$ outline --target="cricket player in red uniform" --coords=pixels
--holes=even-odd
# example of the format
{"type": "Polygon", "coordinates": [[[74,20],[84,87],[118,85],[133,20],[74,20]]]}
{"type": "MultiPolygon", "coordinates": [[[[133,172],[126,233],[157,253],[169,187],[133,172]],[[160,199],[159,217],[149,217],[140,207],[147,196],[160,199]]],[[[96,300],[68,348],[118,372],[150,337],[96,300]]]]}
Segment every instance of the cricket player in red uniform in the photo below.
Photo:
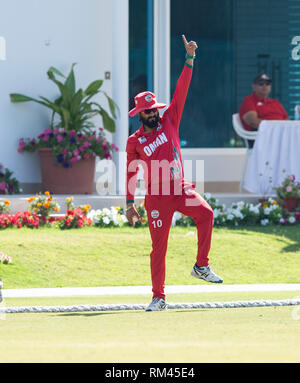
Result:
{"type": "Polygon", "coordinates": [[[133,225],[140,218],[134,204],[134,198],[139,163],[143,166],[145,183],[148,188],[145,198],[145,203],[152,242],[152,251],[150,256],[153,298],[146,311],[157,311],[166,309],[165,295],[164,291],[165,285],[165,262],[168,238],[174,212],[178,211],[185,215],[193,218],[196,224],[198,236],[198,250],[195,264],[190,275],[208,282],[219,283],[224,281],[210,269],[208,254],[210,249],[213,223],[213,211],[207,202],[194,190],[195,186],[186,182],[184,178],[179,136],[179,126],[192,74],[197,45],[195,41],[188,42],[183,34],[182,36],[186,52],[186,61],[182,72],[179,78],[171,104],[160,118],[158,109],[166,107],[166,104],[158,103],[154,94],[148,91],[140,93],[135,97],[135,107],[128,114],[132,117],[139,113],[142,127],[128,138],[126,150],[127,158],[126,202],[127,206],[126,215],[129,222],[133,225]]]}

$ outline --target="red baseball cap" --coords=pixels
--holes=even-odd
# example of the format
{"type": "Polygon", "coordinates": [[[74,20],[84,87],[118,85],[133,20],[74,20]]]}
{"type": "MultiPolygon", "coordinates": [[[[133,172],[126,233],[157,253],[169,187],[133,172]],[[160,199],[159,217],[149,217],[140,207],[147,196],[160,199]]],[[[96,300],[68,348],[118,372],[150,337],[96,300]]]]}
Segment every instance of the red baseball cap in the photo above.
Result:
{"type": "Polygon", "coordinates": [[[146,109],[161,108],[167,107],[166,106],[166,104],[160,103],[159,104],[156,100],[155,94],[149,91],[145,91],[147,92],[138,93],[140,94],[136,95],[134,99],[135,103],[135,108],[134,108],[128,112],[130,113],[128,113],[130,117],[133,117],[140,112],[146,109]]]}

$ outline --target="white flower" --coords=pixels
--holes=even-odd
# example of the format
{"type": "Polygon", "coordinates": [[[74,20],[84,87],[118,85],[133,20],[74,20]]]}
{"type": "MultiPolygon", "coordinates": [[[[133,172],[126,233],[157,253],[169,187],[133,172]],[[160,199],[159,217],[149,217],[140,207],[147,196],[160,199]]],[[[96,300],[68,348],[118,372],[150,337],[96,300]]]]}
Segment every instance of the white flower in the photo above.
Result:
{"type": "Polygon", "coordinates": [[[177,221],[182,218],[182,214],[180,212],[176,211],[173,216],[172,221],[172,227],[175,226],[177,221]]]}
{"type": "Polygon", "coordinates": [[[105,214],[108,215],[110,215],[111,211],[107,208],[105,208],[101,211],[105,214]]]}
{"type": "Polygon", "coordinates": [[[232,214],[236,217],[242,219],[244,218],[243,214],[237,209],[232,209],[232,214]]]}
{"type": "Polygon", "coordinates": [[[210,200],[211,198],[211,194],[209,193],[204,193],[204,196],[206,200],[210,200]]]}
{"type": "Polygon", "coordinates": [[[259,214],[259,208],[260,204],[259,204],[255,206],[252,204],[250,204],[249,208],[250,212],[252,212],[257,215],[259,214]]]}
{"type": "Polygon", "coordinates": [[[273,210],[268,207],[265,208],[264,209],[264,214],[269,215],[271,210],[273,210]]]}
{"type": "Polygon", "coordinates": [[[104,217],[103,218],[103,222],[106,226],[107,225],[110,223],[110,219],[106,216],[104,217]]]}
{"type": "Polygon", "coordinates": [[[123,223],[127,222],[127,219],[125,215],[124,214],[120,215],[120,216],[123,223]]]}
{"type": "Polygon", "coordinates": [[[290,224],[294,224],[296,222],[296,218],[295,217],[291,215],[291,216],[288,217],[288,221],[290,224]]]}
{"type": "Polygon", "coordinates": [[[228,221],[229,219],[230,221],[234,219],[234,216],[231,214],[230,213],[227,217],[228,221]]]}
{"type": "Polygon", "coordinates": [[[214,218],[216,219],[218,217],[220,213],[220,209],[216,209],[218,208],[214,209],[214,218]]]}
{"type": "Polygon", "coordinates": [[[269,221],[268,219],[262,219],[260,222],[262,226],[264,226],[268,225],[269,221]]]}

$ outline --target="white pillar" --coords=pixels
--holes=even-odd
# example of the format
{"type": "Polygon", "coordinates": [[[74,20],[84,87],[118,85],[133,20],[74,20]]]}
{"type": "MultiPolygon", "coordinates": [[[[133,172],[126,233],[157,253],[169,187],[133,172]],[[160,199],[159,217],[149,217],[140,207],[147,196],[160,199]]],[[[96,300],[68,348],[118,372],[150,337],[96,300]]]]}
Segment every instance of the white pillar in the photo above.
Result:
{"type": "Polygon", "coordinates": [[[128,87],[129,71],[129,0],[113,0],[113,5],[112,10],[113,14],[112,19],[113,26],[112,51],[112,98],[117,104],[120,110],[120,115],[116,122],[116,132],[113,139],[115,145],[119,148],[119,152],[114,154],[113,158],[116,168],[116,188],[117,194],[124,194],[125,188],[125,177],[126,167],[124,161],[124,153],[126,148],[126,144],[128,136],[128,97],[129,91],[128,87]]]}
{"type": "Polygon", "coordinates": [[[156,95],[158,101],[169,105],[170,101],[170,31],[170,0],[154,0],[154,92],[156,95]]]}

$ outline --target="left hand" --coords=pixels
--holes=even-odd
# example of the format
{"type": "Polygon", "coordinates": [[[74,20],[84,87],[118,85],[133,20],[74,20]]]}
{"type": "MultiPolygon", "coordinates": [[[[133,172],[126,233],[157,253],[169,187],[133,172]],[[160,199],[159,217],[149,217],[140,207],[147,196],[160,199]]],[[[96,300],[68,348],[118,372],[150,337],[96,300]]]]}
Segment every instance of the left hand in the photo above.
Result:
{"type": "Polygon", "coordinates": [[[186,39],[185,35],[182,35],[182,38],[185,46],[186,52],[189,56],[194,56],[195,54],[195,52],[198,47],[196,42],[194,41],[190,41],[189,43],[186,39]]]}

